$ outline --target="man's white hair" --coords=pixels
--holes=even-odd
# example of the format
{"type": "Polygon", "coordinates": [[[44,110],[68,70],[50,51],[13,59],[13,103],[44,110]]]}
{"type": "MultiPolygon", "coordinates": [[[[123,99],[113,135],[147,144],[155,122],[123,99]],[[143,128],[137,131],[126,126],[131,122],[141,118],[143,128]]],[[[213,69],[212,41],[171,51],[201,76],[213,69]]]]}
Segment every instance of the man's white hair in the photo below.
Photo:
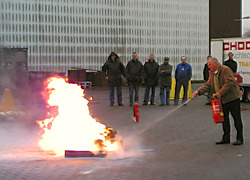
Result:
{"type": "Polygon", "coordinates": [[[212,62],[217,62],[218,63],[219,62],[217,58],[215,57],[213,57],[212,60],[212,62]]]}

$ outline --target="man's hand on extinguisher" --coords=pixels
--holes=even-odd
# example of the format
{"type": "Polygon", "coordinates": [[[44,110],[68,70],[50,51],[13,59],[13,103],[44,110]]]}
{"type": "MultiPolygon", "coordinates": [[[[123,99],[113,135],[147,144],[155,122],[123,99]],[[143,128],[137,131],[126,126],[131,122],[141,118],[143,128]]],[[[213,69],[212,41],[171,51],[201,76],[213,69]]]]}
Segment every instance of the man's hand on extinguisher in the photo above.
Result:
{"type": "Polygon", "coordinates": [[[221,99],[221,95],[218,93],[214,94],[213,93],[213,98],[221,99]]]}

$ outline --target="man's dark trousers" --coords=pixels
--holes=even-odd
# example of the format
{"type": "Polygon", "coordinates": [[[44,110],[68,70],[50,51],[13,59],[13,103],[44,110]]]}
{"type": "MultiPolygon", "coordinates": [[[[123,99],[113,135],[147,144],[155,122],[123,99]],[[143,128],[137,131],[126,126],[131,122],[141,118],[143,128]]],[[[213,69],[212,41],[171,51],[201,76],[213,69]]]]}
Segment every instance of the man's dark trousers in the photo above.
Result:
{"type": "Polygon", "coordinates": [[[224,115],[223,130],[224,131],[223,140],[228,141],[230,141],[230,129],[231,131],[230,125],[229,114],[230,112],[234,120],[234,125],[237,131],[237,140],[243,140],[243,128],[241,116],[240,103],[240,99],[238,99],[233,101],[222,105],[224,115]]]}
{"type": "Polygon", "coordinates": [[[118,104],[122,104],[122,89],[121,85],[111,85],[109,86],[110,92],[110,104],[113,105],[114,103],[114,90],[116,87],[117,92],[117,96],[118,104]]]}
{"type": "Polygon", "coordinates": [[[133,104],[133,95],[135,91],[135,96],[134,101],[138,103],[139,101],[139,84],[131,83],[130,81],[129,86],[129,92],[130,100],[130,104],[133,104]]]}
{"type": "Polygon", "coordinates": [[[165,86],[161,85],[160,88],[160,98],[161,104],[166,104],[164,103],[169,104],[170,99],[169,101],[171,87],[169,86],[165,86]],[[165,95],[166,93],[166,97],[165,95]]]}
{"type": "Polygon", "coordinates": [[[181,82],[183,81],[176,81],[175,94],[175,103],[178,103],[179,101],[179,97],[181,86],[183,86],[184,93],[183,97],[182,102],[183,103],[187,101],[187,97],[188,85],[189,82],[187,81],[181,82]]]}

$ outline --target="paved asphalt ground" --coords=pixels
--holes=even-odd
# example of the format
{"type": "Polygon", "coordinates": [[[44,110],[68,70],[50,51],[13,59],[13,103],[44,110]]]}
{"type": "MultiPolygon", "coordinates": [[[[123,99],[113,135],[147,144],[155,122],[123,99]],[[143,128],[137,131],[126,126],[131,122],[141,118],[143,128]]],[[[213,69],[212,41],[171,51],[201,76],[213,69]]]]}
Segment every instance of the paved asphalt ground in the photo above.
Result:
{"type": "MultiPolygon", "coordinates": [[[[55,157],[47,152],[41,151],[37,145],[39,129],[35,124],[24,119],[8,121],[4,121],[0,123],[0,180],[78,180],[82,179],[111,180],[133,180],[135,179],[156,180],[250,180],[250,110],[242,111],[244,126],[245,145],[236,147],[231,144],[218,146],[214,143],[222,138],[222,129],[221,124],[214,124],[212,118],[211,107],[205,105],[206,97],[200,97],[193,100],[186,106],[181,107],[171,106],[159,107],[159,90],[157,90],[157,100],[158,104],[154,106],[141,106],[140,111],[140,123],[135,123],[132,119],[132,108],[128,106],[128,90],[124,87],[123,94],[125,107],[109,107],[108,91],[87,91],[87,96],[93,96],[94,100],[90,104],[91,114],[100,121],[116,129],[123,140],[124,144],[124,150],[110,155],[105,158],[91,158],[67,159],[60,157],[55,157]]],[[[142,87],[140,93],[141,96],[140,101],[142,105],[144,90],[142,87]]],[[[232,127],[232,136],[231,141],[235,141],[235,131],[232,127]]],[[[242,104],[242,107],[250,108],[250,104],[242,104]]],[[[198,85],[193,85],[194,90],[198,85]]],[[[38,110],[32,112],[38,112],[38,110]]]]}

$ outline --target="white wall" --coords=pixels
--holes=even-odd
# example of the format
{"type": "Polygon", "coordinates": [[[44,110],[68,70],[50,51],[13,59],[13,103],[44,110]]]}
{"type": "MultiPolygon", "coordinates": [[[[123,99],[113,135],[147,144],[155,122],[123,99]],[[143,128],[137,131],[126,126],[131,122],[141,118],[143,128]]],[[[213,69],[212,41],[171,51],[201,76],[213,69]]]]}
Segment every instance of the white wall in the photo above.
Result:
{"type": "MultiPolygon", "coordinates": [[[[244,19],[246,20],[242,20],[242,36],[245,37],[250,37],[250,19],[244,19]]],[[[243,0],[242,3],[242,17],[250,16],[250,1],[248,0],[243,0]]]]}
{"type": "Polygon", "coordinates": [[[72,67],[80,67],[92,69],[100,69],[102,65],[111,51],[117,51],[125,65],[131,57],[133,50],[138,53],[140,60],[144,62],[150,53],[155,53],[157,62],[161,63],[165,56],[169,56],[174,67],[180,60],[181,56],[186,55],[193,68],[193,79],[202,79],[202,72],[209,50],[209,4],[207,0],[97,0],[60,0],[56,1],[44,0],[16,0],[0,1],[1,12],[0,17],[0,36],[1,44],[5,47],[29,47],[29,69],[33,71],[52,71],[63,72],[72,67]]]}

